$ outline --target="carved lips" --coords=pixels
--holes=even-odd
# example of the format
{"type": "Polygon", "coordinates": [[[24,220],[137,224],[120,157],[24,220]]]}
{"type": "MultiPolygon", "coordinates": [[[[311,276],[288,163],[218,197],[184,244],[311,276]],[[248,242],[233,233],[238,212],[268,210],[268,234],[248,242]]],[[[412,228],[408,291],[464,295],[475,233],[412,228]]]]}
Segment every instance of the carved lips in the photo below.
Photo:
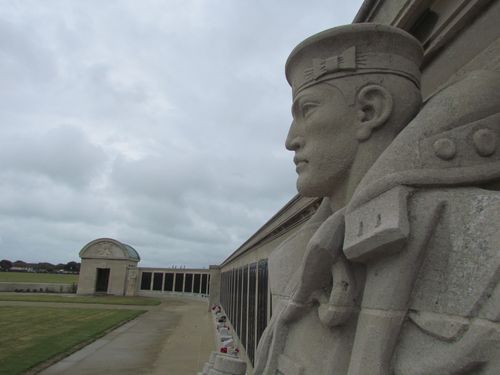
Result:
{"type": "Polygon", "coordinates": [[[303,170],[308,163],[308,160],[295,156],[293,160],[296,166],[296,172],[299,173],[303,170]]]}

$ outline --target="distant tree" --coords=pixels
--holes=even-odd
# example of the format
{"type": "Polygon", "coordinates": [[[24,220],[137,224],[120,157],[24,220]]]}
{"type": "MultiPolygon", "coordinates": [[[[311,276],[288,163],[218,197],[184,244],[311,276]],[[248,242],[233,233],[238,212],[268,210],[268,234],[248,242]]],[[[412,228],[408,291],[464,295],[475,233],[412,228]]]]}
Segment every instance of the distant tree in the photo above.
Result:
{"type": "Polygon", "coordinates": [[[65,268],[66,264],[60,263],[58,264],[56,264],[55,267],[54,272],[59,273],[63,273],[65,268]]]}
{"type": "Polygon", "coordinates": [[[13,262],[13,266],[16,267],[25,267],[29,265],[25,262],[20,260],[15,260],[17,261],[13,262]]]}
{"type": "Polygon", "coordinates": [[[0,261],[0,269],[5,270],[9,270],[12,266],[13,265],[11,261],[4,259],[0,261]]]}
{"type": "Polygon", "coordinates": [[[55,265],[45,262],[41,262],[36,265],[36,268],[38,272],[53,272],[55,268],[55,265]]]}
{"type": "Polygon", "coordinates": [[[80,268],[80,264],[76,262],[72,261],[70,262],[69,262],[64,266],[64,270],[70,272],[79,272],[80,268]]]}

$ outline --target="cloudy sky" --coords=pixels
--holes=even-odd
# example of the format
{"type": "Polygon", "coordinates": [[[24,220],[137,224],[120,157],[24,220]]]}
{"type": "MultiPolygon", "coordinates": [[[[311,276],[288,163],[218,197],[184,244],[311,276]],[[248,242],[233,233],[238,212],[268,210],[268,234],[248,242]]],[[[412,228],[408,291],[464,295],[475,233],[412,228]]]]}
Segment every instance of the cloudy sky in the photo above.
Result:
{"type": "Polygon", "coordinates": [[[290,121],[290,91],[284,76],[284,63],[292,48],[307,36],[330,27],[351,22],[362,1],[276,0],[0,0],[0,259],[59,262],[78,260],[78,252],[87,242],[100,237],[111,237],[134,246],[142,256],[141,266],[203,266],[219,263],[259,228],[295,194],[295,173],[291,153],[285,150],[284,142],[290,121]]]}

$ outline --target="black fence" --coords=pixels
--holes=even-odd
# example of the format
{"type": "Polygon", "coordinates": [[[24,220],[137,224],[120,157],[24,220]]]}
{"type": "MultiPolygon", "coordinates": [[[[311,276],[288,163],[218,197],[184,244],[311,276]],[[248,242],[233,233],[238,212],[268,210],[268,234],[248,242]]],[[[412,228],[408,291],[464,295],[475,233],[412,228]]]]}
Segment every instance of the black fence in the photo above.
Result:
{"type": "Polygon", "coordinates": [[[221,273],[221,280],[220,295],[221,304],[225,311],[238,337],[241,344],[244,348],[250,361],[254,364],[255,351],[259,340],[267,324],[270,317],[270,312],[268,312],[268,271],[267,258],[258,262],[249,264],[236,268],[221,273]]]}

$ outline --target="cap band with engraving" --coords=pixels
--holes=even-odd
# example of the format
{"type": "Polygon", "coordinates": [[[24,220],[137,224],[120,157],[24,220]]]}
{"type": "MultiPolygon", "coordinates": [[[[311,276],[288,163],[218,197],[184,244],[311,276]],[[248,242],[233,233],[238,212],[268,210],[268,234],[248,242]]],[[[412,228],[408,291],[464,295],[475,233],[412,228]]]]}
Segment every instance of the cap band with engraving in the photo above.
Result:
{"type": "Polygon", "coordinates": [[[286,76],[293,89],[294,93],[321,82],[353,75],[376,73],[382,73],[398,75],[406,78],[413,82],[416,86],[420,88],[420,72],[419,67],[422,60],[423,52],[420,42],[403,30],[391,26],[365,23],[342,26],[324,31],[305,40],[292,51],[286,63],[286,76]]]}

